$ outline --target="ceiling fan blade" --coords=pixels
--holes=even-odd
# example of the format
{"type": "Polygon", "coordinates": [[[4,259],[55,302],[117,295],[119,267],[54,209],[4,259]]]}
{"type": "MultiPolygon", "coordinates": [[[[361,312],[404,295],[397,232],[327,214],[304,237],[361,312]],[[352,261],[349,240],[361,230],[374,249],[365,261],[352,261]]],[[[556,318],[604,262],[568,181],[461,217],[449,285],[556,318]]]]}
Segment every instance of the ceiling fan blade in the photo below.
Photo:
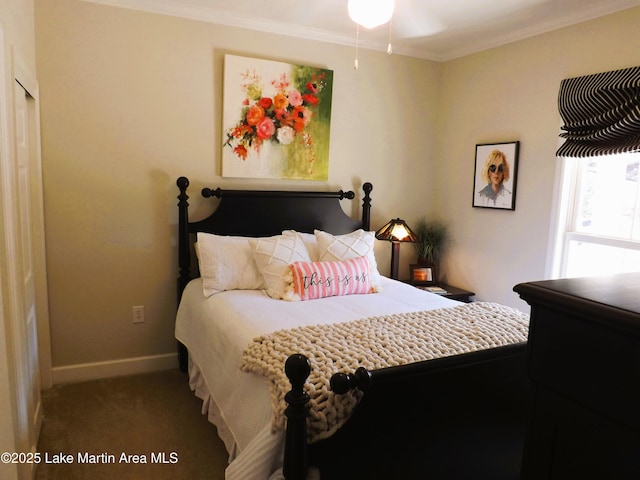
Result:
{"type": "Polygon", "coordinates": [[[437,9],[428,5],[426,1],[422,0],[396,0],[396,6],[392,22],[394,37],[401,38],[414,38],[430,36],[442,31],[445,27],[444,23],[437,14],[437,9]]]}

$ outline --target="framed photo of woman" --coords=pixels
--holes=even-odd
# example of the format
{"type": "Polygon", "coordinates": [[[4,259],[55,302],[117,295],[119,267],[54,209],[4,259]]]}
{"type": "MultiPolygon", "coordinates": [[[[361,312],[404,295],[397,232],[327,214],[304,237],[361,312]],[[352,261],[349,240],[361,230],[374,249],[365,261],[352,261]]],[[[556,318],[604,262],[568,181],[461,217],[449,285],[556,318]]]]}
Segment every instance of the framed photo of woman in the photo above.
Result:
{"type": "Polygon", "coordinates": [[[473,207],[511,210],[515,210],[517,175],[519,147],[519,141],[488,144],[476,144],[475,168],[473,198],[473,207]]]}

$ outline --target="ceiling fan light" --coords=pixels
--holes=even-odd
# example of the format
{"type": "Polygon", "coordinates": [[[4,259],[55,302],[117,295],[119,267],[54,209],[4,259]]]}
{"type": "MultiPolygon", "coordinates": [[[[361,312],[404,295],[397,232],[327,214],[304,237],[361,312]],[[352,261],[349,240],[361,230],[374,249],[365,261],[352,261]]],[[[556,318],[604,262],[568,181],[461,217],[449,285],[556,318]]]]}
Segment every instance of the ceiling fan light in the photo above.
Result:
{"type": "Polygon", "coordinates": [[[348,12],[351,19],[356,23],[366,28],[371,29],[389,22],[394,12],[394,0],[348,0],[348,12]]]}

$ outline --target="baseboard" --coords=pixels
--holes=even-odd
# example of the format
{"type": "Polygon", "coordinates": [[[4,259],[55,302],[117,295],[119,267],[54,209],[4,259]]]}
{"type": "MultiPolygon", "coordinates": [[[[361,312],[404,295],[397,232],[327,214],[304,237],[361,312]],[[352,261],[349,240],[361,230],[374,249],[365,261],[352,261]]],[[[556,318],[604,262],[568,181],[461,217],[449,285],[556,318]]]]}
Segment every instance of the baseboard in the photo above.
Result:
{"type": "Polygon", "coordinates": [[[178,364],[177,353],[167,354],[123,359],[110,361],[96,362],[58,367],[52,367],[52,378],[53,384],[74,383],[112,377],[138,374],[171,369],[178,368],[178,364]]]}

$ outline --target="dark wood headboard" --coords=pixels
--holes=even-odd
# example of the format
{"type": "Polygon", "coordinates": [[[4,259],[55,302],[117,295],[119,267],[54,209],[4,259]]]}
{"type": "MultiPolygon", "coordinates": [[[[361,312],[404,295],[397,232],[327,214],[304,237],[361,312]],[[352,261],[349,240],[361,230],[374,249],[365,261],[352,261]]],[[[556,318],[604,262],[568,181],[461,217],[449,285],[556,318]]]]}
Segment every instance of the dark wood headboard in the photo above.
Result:
{"type": "MultiPolygon", "coordinates": [[[[339,202],[344,199],[352,200],[356,197],[353,191],[320,192],[316,191],[230,190],[203,188],[201,193],[204,198],[216,197],[220,200],[216,209],[207,217],[199,221],[189,222],[187,189],[190,181],[185,177],[179,177],[176,182],[180,192],[178,198],[179,218],[178,223],[179,275],[177,281],[178,305],[188,282],[200,274],[192,271],[191,251],[196,232],[202,232],[224,235],[259,237],[278,235],[284,230],[295,230],[301,232],[311,233],[316,229],[335,234],[343,234],[359,229],[369,230],[372,183],[364,183],[362,187],[364,192],[361,220],[356,220],[345,214],[339,202]]],[[[178,342],[180,370],[186,372],[188,358],[186,348],[178,342]]]]}
{"type": "Polygon", "coordinates": [[[356,197],[353,191],[337,191],[333,192],[311,191],[237,190],[202,188],[201,195],[206,198],[216,197],[220,200],[217,208],[207,218],[189,223],[187,189],[190,181],[185,177],[181,177],[176,180],[179,191],[179,230],[178,234],[179,256],[178,301],[187,283],[197,275],[192,270],[191,252],[193,236],[197,231],[225,235],[260,237],[278,235],[284,230],[291,229],[301,232],[313,233],[314,229],[322,230],[335,234],[345,234],[360,228],[370,230],[370,214],[372,183],[364,183],[362,187],[364,192],[361,219],[356,220],[345,214],[339,202],[344,199],[352,200],[356,197]]]}

